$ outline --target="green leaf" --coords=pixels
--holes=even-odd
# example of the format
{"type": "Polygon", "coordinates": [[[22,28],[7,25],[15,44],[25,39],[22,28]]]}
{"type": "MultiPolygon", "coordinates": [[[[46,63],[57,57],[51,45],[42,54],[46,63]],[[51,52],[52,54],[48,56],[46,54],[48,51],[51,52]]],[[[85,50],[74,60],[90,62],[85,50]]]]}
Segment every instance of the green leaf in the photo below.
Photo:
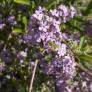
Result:
{"type": "Polygon", "coordinates": [[[79,57],[81,61],[92,62],[92,55],[87,55],[83,54],[85,55],[80,55],[79,57]]]}
{"type": "Polygon", "coordinates": [[[19,92],[26,92],[25,87],[24,87],[21,85],[19,85],[19,92]]]}
{"type": "Polygon", "coordinates": [[[85,38],[84,36],[82,37],[81,38],[79,46],[79,50],[82,50],[85,38]]]}
{"type": "Polygon", "coordinates": [[[12,32],[15,33],[23,33],[23,30],[19,28],[14,28],[12,32]]]}
{"type": "Polygon", "coordinates": [[[86,16],[91,13],[92,13],[92,0],[90,0],[90,1],[85,11],[84,12],[85,17],[86,16]]]}
{"type": "Polygon", "coordinates": [[[30,3],[32,4],[32,8],[35,8],[35,2],[33,1],[30,3]]]}
{"type": "Polygon", "coordinates": [[[84,31],[82,30],[84,29],[80,28],[80,24],[77,24],[80,22],[76,23],[76,26],[74,22],[76,22],[76,21],[72,19],[72,22],[71,20],[65,24],[68,26],[68,27],[73,29],[74,31],[76,28],[77,31],[82,32],[84,31]]]}
{"type": "Polygon", "coordinates": [[[27,20],[26,16],[23,16],[22,19],[22,21],[26,27],[27,24],[27,20]]]}
{"type": "Polygon", "coordinates": [[[48,9],[52,8],[54,6],[55,8],[56,4],[56,1],[54,0],[49,0],[47,1],[49,2],[45,3],[45,7],[48,9]]]}
{"type": "Polygon", "coordinates": [[[16,3],[27,5],[30,5],[30,0],[14,0],[15,4],[16,3]]]}
{"type": "Polygon", "coordinates": [[[80,62],[83,66],[84,67],[87,69],[90,69],[92,66],[92,54],[89,55],[86,53],[83,54],[79,56],[81,62],[80,62]]]}

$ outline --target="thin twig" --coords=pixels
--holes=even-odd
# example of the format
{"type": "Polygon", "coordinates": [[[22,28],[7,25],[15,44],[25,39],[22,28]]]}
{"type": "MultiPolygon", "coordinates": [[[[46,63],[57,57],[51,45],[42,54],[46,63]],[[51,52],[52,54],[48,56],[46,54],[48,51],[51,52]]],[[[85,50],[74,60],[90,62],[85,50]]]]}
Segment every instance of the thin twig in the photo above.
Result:
{"type": "Polygon", "coordinates": [[[33,72],[30,84],[29,92],[32,92],[32,88],[34,79],[37,66],[38,62],[38,60],[36,60],[33,72]]]}

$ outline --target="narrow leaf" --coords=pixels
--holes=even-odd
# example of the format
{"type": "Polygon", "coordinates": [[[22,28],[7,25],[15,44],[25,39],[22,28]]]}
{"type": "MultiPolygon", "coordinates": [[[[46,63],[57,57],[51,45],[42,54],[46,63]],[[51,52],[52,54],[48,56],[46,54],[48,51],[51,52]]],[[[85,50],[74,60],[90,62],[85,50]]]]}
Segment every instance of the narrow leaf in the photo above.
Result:
{"type": "Polygon", "coordinates": [[[30,5],[30,0],[14,0],[15,4],[16,3],[27,5],[30,5]]]}

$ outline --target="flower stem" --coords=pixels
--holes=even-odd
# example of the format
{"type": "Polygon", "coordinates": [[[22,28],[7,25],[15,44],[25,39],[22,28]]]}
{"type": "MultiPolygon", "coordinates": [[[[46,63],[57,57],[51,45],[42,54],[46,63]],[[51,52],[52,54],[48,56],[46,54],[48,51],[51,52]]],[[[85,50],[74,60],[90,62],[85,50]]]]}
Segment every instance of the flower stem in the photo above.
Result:
{"type": "Polygon", "coordinates": [[[32,77],[30,83],[29,92],[32,92],[32,88],[34,79],[37,66],[38,62],[38,60],[36,60],[35,65],[33,71],[32,77]]]}

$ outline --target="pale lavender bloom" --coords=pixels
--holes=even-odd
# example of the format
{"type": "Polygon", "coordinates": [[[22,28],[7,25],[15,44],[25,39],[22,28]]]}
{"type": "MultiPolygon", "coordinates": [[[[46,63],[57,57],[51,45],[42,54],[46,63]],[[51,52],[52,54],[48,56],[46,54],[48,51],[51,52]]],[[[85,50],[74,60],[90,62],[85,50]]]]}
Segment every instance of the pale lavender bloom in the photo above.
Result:
{"type": "Polygon", "coordinates": [[[39,43],[41,42],[41,38],[39,37],[35,40],[39,43]]]}
{"type": "Polygon", "coordinates": [[[58,80],[57,81],[56,85],[59,86],[63,84],[64,80],[60,80],[62,79],[58,80]]]}
{"type": "Polygon", "coordinates": [[[20,56],[27,57],[27,52],[21,51],[19,52],[20,56]]]}
{"type": "Polygon", "coordinates": [[[68,55],[64,57],[63,62],[63,73],[70,78],[71,78],[76,75],[76,67],[75,69],[76,65],[75,61],[73,61],[69,55],[68,55]]]}
{"type": "Polygon", "coordinates": [[[51,16],[45,15],[46,20],[49,24],[50,23],[53,21],[53,17],[51,16]]]}
{"type": "Polygon", "coordinates": [[[55,8],[54,10],[50,10],[50,13],[53,15],[51,16],[59,17],[59,14],[57,10],[55,8]]]}
{"type": "Polygon", "coordinates": [[[89,88],[90,86],[90,91],[92,91],[92,83],[91,81],[89,88]]]}
{"type": "Polygon", "coordinates": [[[15,21],[15,16],[11,15],[13,16],[9,16],[7,20],[10,24],[15,25],[18,23],[15,21]]]}
{"type": "Polygon", "coordinates": [[[56,45],[58,46],[55,50],[59,56],[60,57],[65,55],[66,53],[66,44],[60,44],[56,45]]]}
{"type": "Polygon", "coordinates": [[[62,33],[62,38],[66,40],[69,39],[68,35],[66,33],[62,33]]]}
{"type": "Polygon", "coordinates": [[[67,86],[67,88],[66,86],[67,92],[72,92],[72,89],[67,86]]]}
{"type": "Polygon", "coordinates": [[[76,9],[72,6],[70,6],[70,17],[73,18],[76,14],[76,9]]]}
{"type": "Polygon", "coordinates": [[[60,21],[60,20],[53,19],[52,21],[52,25],[56,26],[55,27],[59,26],[61,22],[60,21]]]}
{"type": "Polygon", "coordinates": [[[7,20],[10,22],[15,19],[15,16],[9,16],[7,20]]]}
{"type": "Polygon", "coordinates": [[[40,34],[40,38],[44,41],[46,38],[46,37],[45,33],[41,33],[43,34],[40,34]]]}
{"type": "Polygon", "coordinates": [[[49,26],[47,22],[42,22],[44,21],[40,22],[39,30],[45,32],[48,30],[49,26]]]}
{"type": "Polygon", "coordinates": [[[34,14],[32,16],[38,20],[41,21],[44,16],[44,12],[43,14],[44,8],[40,7],[39,6],[38,10],[36,10],[34,14]]]}
{"type": "Polygon", "coordinates": [[[68,7],[65,6],[65,5],[61,5],[57,8],[60,9],[61,13],[60,11],[60,16],[66,17],[66,15],[67,17],[69,13],[68,12],[68,7]]]}
{"type": "Polygon", "coordinates": [[[32,66],[35,66],[35,62],[31,60],[30,59],[30,63],[28,63],[32,66]]]}
{"type": "Polygon", "coordinates": [[[1,24],[0,25],[0,29],[3,29],[5,26],[5,24],[3,23],[1,24]]]}
{"type": "Polygon", "coordinates": [[[4,71],[5,69],[5,65],[1,63],[0,64],[0,72],[4,71]]]}
{"type": "Polygon", "coordinates": [[[27,57],[27,52],[23,51],[20,51],[17,55],[17,59],[21,62],[19,63],[23,63],[25,58],[27,57]]]}
{"type": "Polygon", "coordinates": [[[42,12],[42,14],[38,12],[35,14],[33,14],[33,17],[39,20],[43,20],[42,19],[44,15],[42,12]]]}

